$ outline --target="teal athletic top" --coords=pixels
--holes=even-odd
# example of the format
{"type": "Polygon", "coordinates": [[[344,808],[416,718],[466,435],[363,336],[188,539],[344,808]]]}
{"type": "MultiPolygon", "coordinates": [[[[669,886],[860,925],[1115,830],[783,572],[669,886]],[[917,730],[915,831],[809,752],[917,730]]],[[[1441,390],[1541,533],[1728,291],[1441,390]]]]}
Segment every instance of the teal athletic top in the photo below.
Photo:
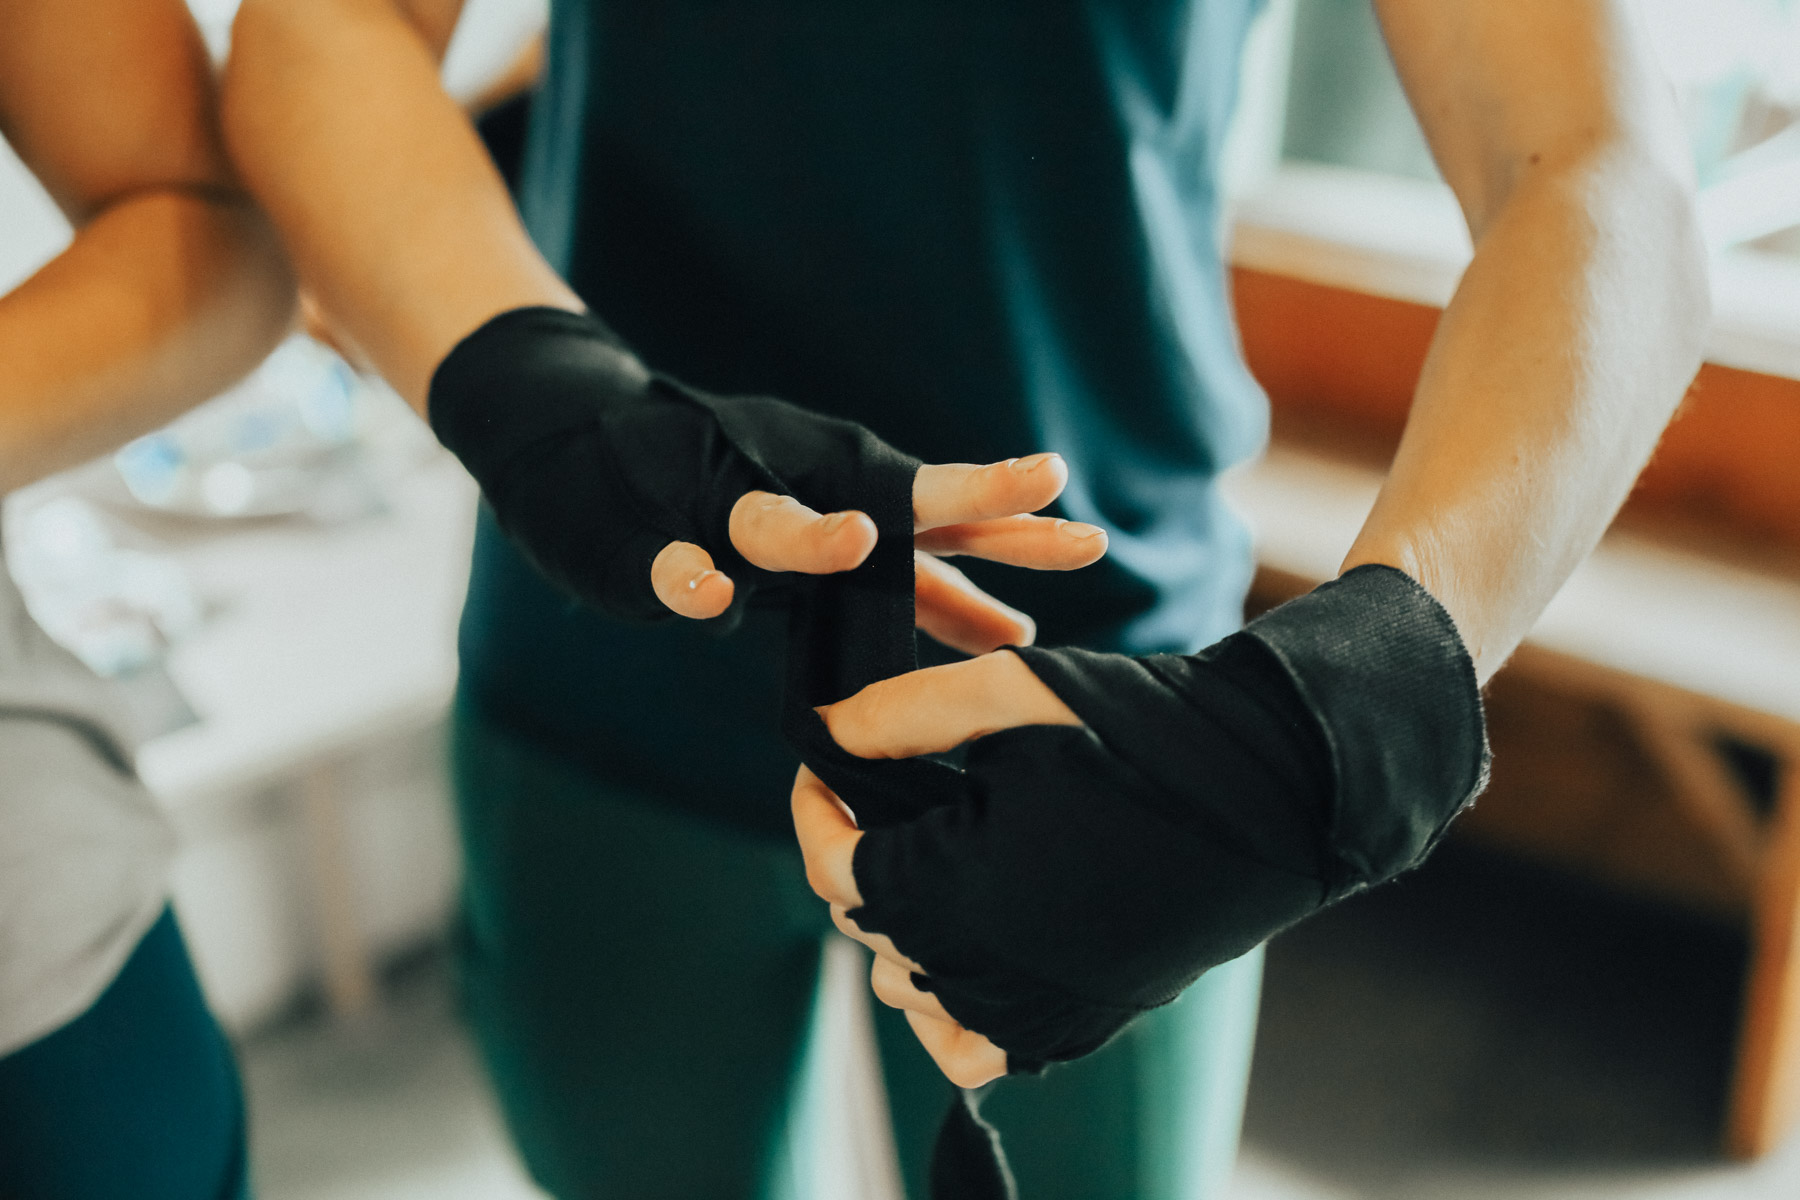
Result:
{"type": "MultiPolygon", "coordinates": [[[[1238,626],[1250,568],[1247,535],[1214,488],[1218,472],[1257,453],[1266,438],[1266,406],[1237,351],[1219,248],[1218,160],[1235,97],[1240,47],[1259,0],[569,0],[553,9],[547,78],[535,104],[520,193],[532,236],[588,304],[656,367],[711,391],[768,394],[856,420],[927,462],[985,462],[1051,449],[1067,458],[1072,479],[1056,513],[1106,527],[1112,546],[1103,564],[1061,575],[959,561],[980,584],[1038,619],[1041,642],[1143,652],[1194,650],[1238,626]]],[[[478,713],[616,783],[743,827],[791,837],[786,805],[796,760],[778,741],[782,616],[756,611],[728,638],[681,620],[630,628],[578,608],[540,579],[483,516],[462,632],[464,695],[478,713]]]]}

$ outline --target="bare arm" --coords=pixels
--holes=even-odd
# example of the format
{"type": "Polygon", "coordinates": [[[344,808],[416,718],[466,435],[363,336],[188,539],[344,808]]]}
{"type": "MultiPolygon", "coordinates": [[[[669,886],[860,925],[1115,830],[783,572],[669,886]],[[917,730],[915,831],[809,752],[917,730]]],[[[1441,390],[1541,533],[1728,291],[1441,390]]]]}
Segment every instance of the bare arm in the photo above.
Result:
{"type": "Polygon", "coordinates": [[[525,305],[546,305],[580,311],[582,304],[541,258],[519,222],[510,197],[464,114],[439,85],[437,64],[453,30],[460,0],[307,0],[246,0],[238,15],[224,87],[226,131],[237,165],[280,229],[304,283],[330,316],[396,389],[422,413],[432,371],[462,337],[499,312],[525,305]]]}
{"type": "Polygon", "coordinates": [[[1389,45],[1443,173],[1459,198],[1474,238],[1475,256],[1437,330],[1393,469],[1344,567],[1373,562],[1400,567],[1423,583],[1450,610],[1484,681],[1505,661],[1567,576],[1600,538],[1645,462],[1698,365],[1708,306],[1705,260],[1693,219],[1687,152],[1668,90],[1653,70],[1622,0],[1375,0],[1389,45]]]}
{"type": "Polygon", "coordinates": [[[0,0],[0,130],[77,228],[71,245],[0,303],[0,493],[65,468],[157,426],[242,375],[277,341],[290,319],[293,285],[272,233],[233,181],[217,133],[210,71],[197,34],[179,0],[0,0]]]}

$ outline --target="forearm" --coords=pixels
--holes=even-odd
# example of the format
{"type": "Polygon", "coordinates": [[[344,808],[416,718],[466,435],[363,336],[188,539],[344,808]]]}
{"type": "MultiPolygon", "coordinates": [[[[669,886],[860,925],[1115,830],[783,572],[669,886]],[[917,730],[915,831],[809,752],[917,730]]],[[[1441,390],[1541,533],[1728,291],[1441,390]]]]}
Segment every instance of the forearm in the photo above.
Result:
{"type": "Polygon", "coordinates": [[[239,12],[224,88],[226,138],[246,183],[277,224],[305,286],[317,296],[333,320],[415,408],[423,411],[432,371],[459,340],[496,313],[529,304],[580,310],[580,303],[538,254],[517,218],[508,193],[464,115],[439,84],[433,47],[390,0],[313,0],[306,5],[249,0],[239,12]]]}
{"type": "Polygon", "coordinates": [[[244,374],[276,344],[291,320],[294,285],[271,228],[246,200],[221,188],[156,188],[122,197],[81,226],[68,249],[0,301],[0,457],[0,493],[82,462],[161,424],[244,374]]]}
{"type": "Polygon", "coordinates": [[[1450,611],[1484,682],[1509,656],[1572,570],[1596,544],[1642,468],[1697,368],[1708,307],[1705,260],[1692,219],[1690,192],[1678,173],[1628,141],[1600,147],[1576,162],[1521,179],[1478,237],[1476,254],[1441,322],[1421,376],[1405,435],[1379,500],[1344,564],[1383,563],[1402,569],[1425,585],[1450,611]]]}

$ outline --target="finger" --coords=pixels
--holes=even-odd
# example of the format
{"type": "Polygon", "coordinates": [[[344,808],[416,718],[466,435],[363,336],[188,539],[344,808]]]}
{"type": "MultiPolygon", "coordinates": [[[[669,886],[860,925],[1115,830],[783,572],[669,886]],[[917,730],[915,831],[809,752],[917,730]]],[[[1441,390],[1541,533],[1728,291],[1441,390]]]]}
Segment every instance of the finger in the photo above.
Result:
{"type": "Polygon", "coordinates": [[[658,599],[678,615],[695,619],[708,619],[722,614],[730,605],[735,587],[728,577],[715,569],[711,558],[704,549],[691,543],[676,541],[666,545],[653,561],[651,569],[652,587],[658,599]]]}
{"type": "Polygon", "coordinates": [[[852,908],[859,907],[862,902],[852,871],[852,855],[862,833],[839,800],[809,768],[801,766],[798,773],[791,800],[792,815],[805,866],[808,883],[819,896],[832,904],[852,908]]]}
{"type": "Polygon", "coordinates": [[[878,533],[872,519],[859,511],[820,514],[793,498],[755,490],[745,494],[734,504],[729,520],[729,533],[733,546],[752,564],[766,570],[824,574],[851,570],[862,563],[874,547],[878,533]]]}
{"type": "Polygon", "coordinates": [[[945,1022],[954,1022],[939,998],[931,993],[920,991],[913,982],[913,972],[884,958],[876,957],[871,970],[871,987],[877,998],[890,1007],[918,1013],[945,1022]]]}
{"type": "Polygon", "coordinates": [[[898,950],[887,935],[863,930],[859,924],[848,916],[844,906],[834,903],[830,908],[831,919],[839,931],[874,951],[877,957],[891,962],[906,972],[926,973],[922,966],[898,950]]]}
{"type": "Polygon", "coordinates": [[[1059,454],[1045,453],[983,466],[964,464],[934,464],[921,467],[914,479],[915,530],[919,530],[1038,511],[1059,496],[1068,480],[1067,466],[1059,454]]]}
{"type": "Polygon", "coordinates": [[[915,1011],[906,1011],[905,1016],[915,1035],[944,1075],[961,1088],[976,1088],[1004,1075],[1007,1069],[1006,1054],[985,1037],[951,1022],[942,1021],[915,1011]]]}
{"type": "Polygon", "coordinates": [[[1040,570],[1072,570],[1087,566],[1104,556],[1109,542],[1106,532],[1098,526],[1061,519],[1024,515],[944,526],[915,535],[915,548],[939,555],[962,555],[1040,570]]]}
{"type": "Polygon", "coordinates": [[[915,552],[915,617],[917,626],[937,641],[971,655],[985,654],[1005,645],[1027,645],[1035,639],[1035,624],[1031,618],[982,591],[956,568],[932,556],[915,552]]]}
{"type": "Polygon", "coordinates": [[[835,740],[852,754],[867,758],[897,758],[944,751],[983,735],[1014,726],[1041,724],[1081,725],[1081,721],[1012,652],[1000,651],[977,658],[913,672],[873,683],[845,701],[819,709],[835,740]]]}

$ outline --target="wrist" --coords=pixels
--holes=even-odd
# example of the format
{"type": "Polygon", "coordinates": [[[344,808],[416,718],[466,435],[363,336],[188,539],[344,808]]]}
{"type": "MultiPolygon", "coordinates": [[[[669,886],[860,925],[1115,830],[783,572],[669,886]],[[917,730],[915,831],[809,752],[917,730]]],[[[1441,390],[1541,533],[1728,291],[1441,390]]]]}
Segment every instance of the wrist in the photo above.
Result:
{"type": "Polygon", "coordinates": [[[430,379],[426,415],[432,430],[486,487],[520,449],[592,421],[600,411],[642,398],[653,377],[617,335],[591,314],[546,306],[524,306],[494,315],[460,340],[441,361],[430,379]]]}
{"type": "Polygon", "coordinates": [[[1481,699],[1474,664],[1446,607],[1410,575],[1386,564],[1358,564],[1337,579],[1256,619],[1245,629],[1276,656],[1326,736],[1334,779],[1330,843],[1337,879],[1329,881],[1339,895],[1386,879],[1416,864],[1433,847],[1449,823],[1485,787],[1489,757],[1481,699]]]}

